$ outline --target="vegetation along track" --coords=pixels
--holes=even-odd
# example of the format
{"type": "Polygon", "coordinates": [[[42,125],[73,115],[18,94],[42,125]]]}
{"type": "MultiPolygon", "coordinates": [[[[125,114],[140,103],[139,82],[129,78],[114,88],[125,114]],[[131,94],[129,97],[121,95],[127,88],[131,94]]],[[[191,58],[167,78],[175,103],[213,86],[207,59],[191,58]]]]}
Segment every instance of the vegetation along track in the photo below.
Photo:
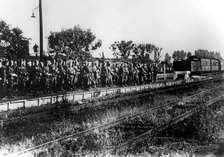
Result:
{"type": "MultiPolygon", "coordinates": [[[[97,105],[92,105],[91,108],[87,108],[79,111],[76,111],[76,107],[71,106],[71,104],[66,102],[61,104],[61,103],[57,104],[56,109],[50,109],[50,104],[45,107],[49,107],[48,111],[44,111],[48,114],[47,115],[27,120],[21,118],[14,121],[5,125],[4,129],[2,132],[2,136],[0,140],[5,143],[4,141],[8,142],[11,141],[24,141],[24,138],[32,138],[46,133],[51,135],[50,131],[55,127],[60,120],[58,117],[66,115],[70,115],[71,111],[74,116],[73,118],[77,119],[78,116],[79,121],[75,120],[73,123],[80,125],[80,119],[82,127],[83,122],[81,122],[87,118],[89,118],[87,113],[94,111],[95,112],[90,116],[95,119],[95,116],[92,117],[93,114],[100,116],[102,111],[99,110],[104,110],[103,113],[107,113],[101,116],[109,115],[109,117],[120,117],[125,114],[135,113],[138,111],[150,108],[162,104],[166,102],[170,102],[177,99],[181,92],[177,90],[172,91],[174,92],[169,92],[169,94],[165,93],[164,97],[161,93],[152,96],[159,101],[151,102],[150,98],[138,97],[137,101],[130,100],[124,101],[121,103],[114,101],[109,106],[105,101],[103,106],[97,105]],[[114,114],[111,108],[121,108],[115,112],[115,116],[111,115],[111,110],[113,115],[114,114]],[[136,106],[135,108],[129,107],[131,103],[131,106],[136,106]],[[86,115],[88,116],[82,116],[82,113],[86,115]],[[83,117],[81,121],[80,116],[83,117]],[[130,109],[128,111],[126,107],[130,109]],[[34,130],[33,128],[39,128],[34,130]],[[52,125],[51,121],[54,122],[52,125]],[[73,107],[74,109],[75,111],[73,111],[73,107]],[[121,111],[124,110],[125,112],[121,111]],[[118,113],[121,112],[121,114],[118,113]],[[32,125],[32,127],[29,126],[32,125]]],[[[195,94],[195,89],[191,89],[190,92],[186,92],[186,96],[190,95],[195,94]]],[[[45,140],[38,140],[43,138],[40,136],[37,141],[35,145],[37,145],[40,143],[45,142],[45,140]]],[[[205,88],[206,89],[210,88],[210,86],[204,86],[204,90],[201,94],[206,92],[205,88]]],[[[79,127],[76,131],[76,132],[80,130],[79,127]]],[[[212,85],[217,87],[217,84],[212,85]]],[[[43,111],[45,108],[40,109],[43,111]]],[[[75,132],[71,130],[73,132],[75,132]]]]}
{"type": "MultiPolygon", "coordinates": [[[[118,154],[116,153],[122,152],[126,149],[128,149],[131,145],[135,143],[144,141],[144,139],[153,138],[156,134],[158,132],[164,130],[169,127],[182,121],[188,118],[196,113],[200,111],[200,106],[197,107],[192,109],[181,114],[176,116],[167,122],[164,123],[152,128],[147,127],[143,128],[144,130],[148,129],[148,130],[130,139],[130,137],[124,142],[113,148],[108,150],[106,153],[113,153],[118,154]]],[[[204,104],[204,106],[208,107],[211,106],[217,102],[223,99],[224,98],[224,94],[223,94],[216,97],[204,104]]]]}
{"type": "MultiPolygon", "coordinates": [[[[169,87],[165,87],[157,89],[145,90],[137,92],[132,92],[128,94],[118,94],[101,98],[97,98],[93,100],[89,100],[85,102],[80,104],[78,103],[72,103],[75,105],[72,110],[78,110],[89,107],[94,107],[102,105],[108,105],[112,103],[116,100],[117,104],[118,103],[122,101],[128,101],[143,97],[150,96],[150,95],[162,92],[166,92],[172,90],[176,90],[180,89],[193,87],[201,85],[206,85],[206,83],[220,81],[220,79],[218,78],[213,78],[215,79],[211,79],[203,81],[197,81],[189,84],[177,85],[169,87]]],[[[53,108],[55,108],[54,104],[49,104],[41,107],[37,107],[25,109],[20,109],[13,111],[4,112],[0,113],[0,118],[1,126],[9,122],[13,122],[19,119],[27,119],[45,115],[49,113],[49,111],[53,108]]]]}
{"type": "MultiPolygon", "coordinates": [[[[178,102],[176,99],[175,101],[161,105],[155,107],[148,110],[145,110],[141,112],[131,115],[127,115],[123,116],[116,120],[109,123],[108,123],[90,128],[70,135],[64,136],[59,138],[39,145],[22,151],[11,155],[18,155],[26,153],[32,151],[37,150],[44,147],[50,147],[53,143],[58,142],[69,139],[74,137],[84,135],[82,134],[87,134],[94,130],[101,130],[108,129],[125,122],[126,121],[130,121],[136,118],[137,117],[141,117],[150,113],[154,110],[155,110],[167,107],[175,104],[178,102]]],[[[181,102],[186,100],[190,100],[194,97],[197,97],[201,95],[205,94],[209,91],[215,90],[221,87],[220,85],[220,87],[216,87],[207,91],[204,91],[200,93],[190,96],[186,97],[183,99],[181,99],[181,102]]],[[[192,112],[193,114],[193,110],[188,112],[192,112]]],[[[186,114],[182,114],[182,116],[184,115],[186,114]]],[[[180,116],[178,117],[180,117],[179,119],[182,117],[180,116]]],[[[211,99],[213,99],[212,96],[211,99]]],[[[162,124],[161,128],[163,126],[162,124]]],[[[180,100],[178,101],[180,102],[180,100]]]]}

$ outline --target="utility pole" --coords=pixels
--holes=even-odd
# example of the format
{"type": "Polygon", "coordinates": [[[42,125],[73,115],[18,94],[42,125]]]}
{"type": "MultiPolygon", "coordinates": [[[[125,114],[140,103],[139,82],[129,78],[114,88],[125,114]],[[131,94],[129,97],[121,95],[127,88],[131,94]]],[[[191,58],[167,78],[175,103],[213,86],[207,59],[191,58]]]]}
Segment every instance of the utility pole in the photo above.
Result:
{"type": "Polygon", "coordinates": [[[42,0],[39,0],[39,20],[40,34],[40,60],[43,60],[43,25],[42,10],[42,0]]]}

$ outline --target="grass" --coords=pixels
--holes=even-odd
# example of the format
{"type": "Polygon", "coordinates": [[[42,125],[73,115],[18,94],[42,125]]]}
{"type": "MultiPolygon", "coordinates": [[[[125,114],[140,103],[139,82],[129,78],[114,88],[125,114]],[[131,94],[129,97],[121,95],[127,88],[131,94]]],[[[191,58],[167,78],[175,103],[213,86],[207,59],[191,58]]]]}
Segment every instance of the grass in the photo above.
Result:
{"type": "Polygon", "coordinates": [[[127,107],[114,108],[108,109],[108,108],[101,110],[96,110],[93,112],[87,111],[90,114],[82,114],[87,110],[83,110],[77,114],[77,113],[69,115],[65,115],[65,117],[61,117],[57,120],[51,121],[53,120],[46,121],[43,118],[42,122],[40,119],[36,124],[32,121],[20,122],[20,128],[18,123],[14,124],[14,123],[6,129],[8,133],[8,135],[15,133],[20,136],[19,140],[11,142],[5,137],[5,138],[1,144],[0,152],[7,153],[16,152],[23,149],[51,140],[55,139],[62,136],[70,134],[74,132],[99,125],[105,124],[118,118],[128,114],[133,114],[143,109],[143,105],[141,109],[141,107],[133,107],[135,105],[127,107]],[[29,132],[26,130],[28,125],[31,129],[29,132]],[[75,119],[79,116],[79,120],[75,119]],[[41,132],[36,131],[34,130],[38,130],[41,132]],[[10,134],[8,131],[11,131],[10,134]]]}
{"type": "MultiPolygon", "coordinates": [[[[0,155],[16,152],[35,145],[63,136],[85,129],[100,125],[109,123],[127,115],[138,113],[141,111],[145,111],[148,107],[149,109],[148,103],[153,103],[158,105],[160,103],[168,102],[182,96],[183,94],[177,91],[167,93],[163,94],[152,95],[151,97],[141,97],[136,100],[126,101],[115,101],[109,104],[108,106],[107,102],[104,102],[105,106],[101,106],[94,108],[88,108],[82,109],[78,112],[69,110],[59,115],[53,115],[53,119],[46,120],[46,118],[41,119],[41,118],[36,121],[23,121],[18,123],[12,124],[4,131],[5,139],[1,143],[0,151],[0,155]],[[18,140],[14,140],[13,142],[6,138],[13,134],[17,134],[19,136],[18,140]],[[25,129],[30,128],[30,131],[25,129]]],[[[101,131],[96,129],[91,132],[90,134],[79,137],[70,138],[64,142],[56,143],[49,149],[44,148],[35,153],[41,156],[57,156],[57,154],[63,156],[75,155],[76,156],[93,156],[91,155],[99,156],[103,154],[109,156],[114,156],[109,153],[106,153],[105,150],[113,146],[118,144],[123,141],[123,135],[122,130],[118,129],[114,127],[110,129],[101,131]]],[[[170,119],[169,114],[165,111],[161,111],[161,114],[151,114],[144,118],[146,122],[152,121],[154,123],[161,123],[170,119]],[[159,115],[160,115],[160,120],[158,119],[159,115]]],[[[146,152],[142,152],[137,155],[146,154],[150,155],[152,153],[146,152]]],[[[191,91],[192,94],[198,91],[191,91]]],[[[154,156],[158,153],[155,151],[154,156]]],[[[34,151],[33,153],[28,155],[34,155],[34,151]]],[[[127,155],[135,155],[131,153],[127,155]]],[[[181,152],[173,152],[176,153],[183,153],[181,152]]],[[[189,100],[183,103],[189,102],[189,100]]],[[[87,103],[91,103],[88,100],[87,103]]]]}

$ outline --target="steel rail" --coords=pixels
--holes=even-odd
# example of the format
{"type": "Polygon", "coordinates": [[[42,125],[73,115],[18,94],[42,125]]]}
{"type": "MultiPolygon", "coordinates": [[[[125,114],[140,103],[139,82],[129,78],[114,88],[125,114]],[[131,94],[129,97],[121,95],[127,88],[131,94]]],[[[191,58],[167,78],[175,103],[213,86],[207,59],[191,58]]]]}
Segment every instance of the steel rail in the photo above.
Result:
{"type": "MultiPolygon", "coordinates": [[[[24,154],[32,151],[37,150],[40,148],[47,146],[56,142],[62,141],[79,135],[89,133],[94,130],[96,129],[103,130],[110,128],[117,125],[121,124],[121,123],[126,121],[135,119],[137,117],[142,116],[151,112],[155,111],[155,110],[163,108],[169,106],[174,103],[178,102],[179,101],[183,99],[177,99],[171,102],[167,103],[166,103],[162,105],[157,106],[148,110],[143,110],[145,111],[137,113],[130,115],[122,116],[122,118],[120,118],[109,123],[96,126],[82,131],[78,132],[65,136],[61,137],[51,141],[46,142],[42,144],[29,148],[13,154],[9,154],[8,156],[16,156],[24,154]]],[[[131,141],[129,140],[123,145],[125,145],[131,141]]],[[[187,96],[186,99],[191,97],[193,96],[187,96]]],[[[186,114],[187,113],[180,115],[182,116],[186,114]]],[[[173,124],[169,122],[169,126],[171,124],[173,124]]],[[[144,135],[146,134],[150,134],[148,133],[144,133],[144,135]]],[[[135,138],[131,140],[134,141],[132,140],[137,139],[135,138]]],[[[203,92],[200,93],[204,93],[204,90],[203,92]]],[[[217,87],[216,87],[214,88],[219,88],[217,87]]],[[[220,96],[221,97],[224,95],[220,96]]],[[[178,117],[180,117],[179,115],[178,117]]],[[[168,125],[167,123],[166,125],[168,125]]],[[[160,127],[162,127],[161,125],[160,127]]],[[[197,94],[198,96],[198,93],[197,94]]],[[[151,131],[150,132],[151,134],[151,131]]]]}
{"type": "MultiPolygon", "coordinates": [[[[109,153],[114,152],[115,154],[118,153],[123,150],[127,148],[129,144],[138,142],[139,141],[143,140],[143,138],[153,138],[156,132],[161,131],[172,125],[179,123],[179,122],[184,120],[188,118],[196,113],[197,113],[200,108],[200,107],[192,109],[191,110],[184,113],[174,118],[170,121],[157,127],[139,135],[130,139],[116,147],[107,151],[107,153],[109,153]]],[[[207,103],[205,104],[207,108],[208,107],[221,100],[224,96],[224,94],[222,94],[222,95],[215,98],[211,100],[207,103]]]]}
{"type": "MultiPolygon", "coordinates": [[[[27,115],[22,117],[22,116],[14,118],[12,118],[8,120],[7,119],[3,121],[6,122],[11,121],[15,121],[19,119],[22,119],[34,117],[42,115],[44,115],[49,112],[41,112],[43,113],[39,113],[32,115],[27,115]]],[[[187,100],[188,99],[195,96],[200,95],[202,94],[218,88],[221,88],[222,86],[222,85],[211,89],[206,90],[201,92],[187,97],[187,100]]],[[[11,139],[15,137],[20,137],[20,135],[14,135],[12,136],[8,136],[7,139],[11,139]]],[[[124,115],[119,118],[125,117],[130,115],[124,115]]],[[[94,105],[91,107],[99,106],[99,104],[98,105],[94,105]]],[[[0,140],[4,140],[4,137],[3,137],[1,138],[0,139],[0,140]]],[[[186,99],[186,98],[182,98],[182,100],[186,99]]],[[[177,100],[181,100],[179,99],[175,99],[175,101],[177,100]]],[[[153,109],[157,109],[159,108],[155,108],[153,109]]],[[[63,113],[63,110],[59,110],[62,111],[63,113]]],[[[170,101],[173,102],[173,100],[170,101]]]]}

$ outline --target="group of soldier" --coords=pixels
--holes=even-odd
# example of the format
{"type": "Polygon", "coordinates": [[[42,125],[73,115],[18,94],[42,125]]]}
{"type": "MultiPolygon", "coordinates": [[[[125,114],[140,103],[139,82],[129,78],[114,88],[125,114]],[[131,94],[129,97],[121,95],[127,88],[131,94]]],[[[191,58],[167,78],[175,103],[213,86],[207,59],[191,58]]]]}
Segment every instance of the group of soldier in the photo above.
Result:
{"type": "Polygon", "coordinates": [[[76,60],[65,61],[61,60],[55,61],[41,61],[41,62],[37,60],[33,61],[19,60],[0,60],[0,97],[3,98],[7,97],[11,98],[15,96],[24,96],[31,92],[35,97],[41,93],[47,93],[65,91],[71,91],[79,89],[89,90],[90,88],[101,87],[124,86],[139,85],[152,82],[156,82],[156,77],[158,70],[157,66],[155,64],[125,63],[121,62],[117,63],[113,63],[104,61],[94,62],[79,62],[76,60]]]}

